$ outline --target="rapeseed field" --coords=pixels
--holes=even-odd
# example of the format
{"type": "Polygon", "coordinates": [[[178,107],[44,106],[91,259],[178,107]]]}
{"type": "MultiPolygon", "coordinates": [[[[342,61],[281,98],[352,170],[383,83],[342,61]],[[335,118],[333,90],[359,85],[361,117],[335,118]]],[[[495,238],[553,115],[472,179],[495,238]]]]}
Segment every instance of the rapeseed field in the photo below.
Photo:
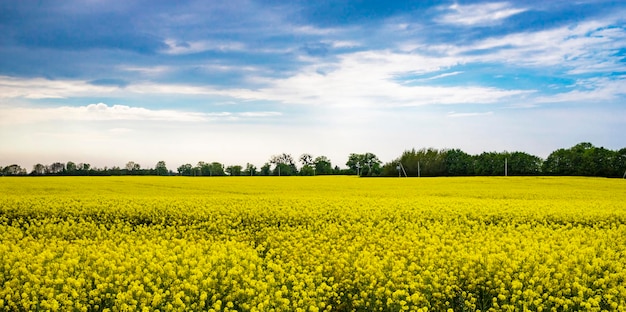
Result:
{"type": "Polygon", "coordinates": [[[231,177],[213,178],[157,177],[47,177],[38,178],[0,178],[0,311],[427,311],[626,311],[626,180],[613,179],[545,177],[417,178],[296,177],[231,177]]]}

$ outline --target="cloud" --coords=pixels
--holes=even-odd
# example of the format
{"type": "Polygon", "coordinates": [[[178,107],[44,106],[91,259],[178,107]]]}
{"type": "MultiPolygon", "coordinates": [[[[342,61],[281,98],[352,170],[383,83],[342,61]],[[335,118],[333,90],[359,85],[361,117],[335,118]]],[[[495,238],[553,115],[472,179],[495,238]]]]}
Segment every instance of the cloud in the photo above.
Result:
{"type": "Polygon", "coordinates": [[[246,45],[240,42],[232,41],[212,41],[208,40],[194,41],[189,41],[183,42],[172,39],[168,39],[164,41],[167,46],[168,47],[162,51],[167,54],[177,55],[198,53],[206,51],[219,51],[223,52],[228,51],[242,51],[246,50],[246,45]]]}
{"type": "Polygon", "coordinates": [[[519,68],[544,68],[549,66],[554,69],[567,69],[569,74],[601,73],[622,72],[626,71],[626,64],[618,52],[625,47],[626,37],[626,29],[610,26],[619,21],[611,20],[587,21],[574,26],[562,27],[532,32],[521,32],[498,36],[494,36],[463,45],[446,44],[421,46],[419,51],[423,53],[433,53],[455,59],[460,63],[493,63],[506,64],[519,68]]]}
{"type": "Polygon", "coordinates": [[[542,96],[538,97],[533,101],[536,103],[576,103],[582,102],[603,104],[603,102],[616,100],[621,96],[626,96],[626,90],[623,85],[626,85],[626,76],[621,76],[613,79],[603,78],[582,79],[578,81],[579,88],[571,91],[548,96],[542,96]]]}
{"type": "Polygon", "coordinates": [[[489,111],[490,112],[482,112],[462,113],[457,113],[453,111],[454,112],[449,112],[446,116],[450,118],[470,117],[487,116],[493,115],[493,112],[489,111]]]}
{"type": "Polygon", "coordinates": [[[510,3],[506,2],[493,2],[491,3],[486,3],[466,5],[460,5],[456,3],[447,8],[449,12],[441,16],[438,21],[445,24],[450,24],[466,26],[486,26],[496,24],[509,17],[526,11],[528,9],[516,8],[512,7],[510,3]]]}
{"type": "Polygon", "coordinates": [[[280,116],[283,114],[279,112],[241,112],[243,113],[239,113],[236,115],[243,117],[269,117],[280,116]]]}
{"type": "Polygon", "coordinates": [[[322,28],[316,27],[312,25],[304,25],[300,26],[296,26],[292,28],[292,31],[297,34],[312,35],[329,35],[335,33],[339,31],[339,29],[333,28],[322,28]]]}
{"type": "Polygon", "coordinates": [[[88,83],[93,85],[100,86],[116,86],[120,88],[124,88],[125,87],[129,84],[128,81],[122,79],[108,78],[104,78],[102,79],[98,79],[90,81],[88,83]]]}
{"type": "Polygon", "coordinates": [[[117,68],[123,71],[136,72],[148,76],[158,76],[166,74],[171,72],[175,70],[175,68],[171,66],[158,65],[154,66],[140,66],[122,65],[117,68]]]}
{"type": "Polygon", "coordinates": [[[301,104],[315,106],[364,108],[369,107],[395,107],[446,104],[469,104],[497,103],[509,97],[532,93],[528,90],[505,90],[491,87],[467,86],[446,87],[442,86],[406,86],[393,80],[398,74],[432,72],[455,64],[455,58],[430,58],[415,54],[386,51],[367,51],[341,55],[337,63],[321,63],[306,67],[296,74],[288,78],[267,80],[267,87],[241,94],[225,91],[234,97],[249,97],[259,100],[279,101],[288,104],[301,104]]]}
{"type": "Polygon", "coordinates": [[[6,76],[0,76],[0,98],[52,99],[59,99],[71,97],[82,96],[93,94],[111,94],[118,90],[118,86],[112,86],[109,84],[95,84],[84,81],[76,80],[53,80],[41,78],[18,78],[6,76]]]}
{"type": "Polygon", "coordinates": [[[304,44],[301,48],[304,52],[311,56],[325,56],[329,51],[329,47],[330,49],[331,45],[326,43],[320,42],[316,42],[314,43],[308,43],[304,44]]]}
{"type": "MultiPolygon", "coordinates": [[[[1,119],[5,123],[10,123],[15,124],[54,121],[156,121],[179,122],[201,122],[225,120],[237,120],[243,118],[256,118],[282,116],[281,112],[217,112],[213,113],[193,112],[174,110],[169,109],[163,110],[156,110],[139,107],[134,107],[123,105],[114,105],[110,106],[102,103],[74,107],[66,106],[46,108],[30,107],[0,107],[1,119]]],[[[126,131],[126,128],[116,128],[118,132],[126,131]]]]}

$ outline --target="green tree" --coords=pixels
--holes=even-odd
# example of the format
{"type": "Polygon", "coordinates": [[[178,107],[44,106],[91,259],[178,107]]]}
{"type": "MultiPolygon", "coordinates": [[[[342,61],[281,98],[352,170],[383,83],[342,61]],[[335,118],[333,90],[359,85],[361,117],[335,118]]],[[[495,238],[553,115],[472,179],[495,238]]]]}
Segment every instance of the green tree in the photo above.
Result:
{"type": "Polygon", "coordinates": [[[582,142],[568,149],[559,149],[551,153],[543,164],[542,169],[544,173],[552,175],[600,176],[611,177],[619,177],[621,169],[619,163],[623,156],[617,151],[613,151],[600,147],[598,148],[587,142],[582,142]]]}
{"type": "Polygon", "coordinates": [[[357,174],[361,176],[378,176],[382,171],[381,162],[375,154],[369,152],[362,154],[351,153],[348,158],[347,165],[351,174],[357,174]]]}
{"type": "Polygon", "coordinates": [[[475,164],[475,174],[482,176],[501,176],[505,174],[505,154],[494,152],[484,152],[479,155],[474,156],[475,164]]]}
{"type": "Polygon", "coordinates": [[[199,161],[196,166],[195,169],[195,170],[197,173],[197,175],[204,176],[210,176],[211,174],[210,170],[211,168],[210,164],[206,163],[203,161],[199,161]]]}
{"type": "Polygon", "coordinates": [[[446,176],[469,176],[474,174],[474,160],[471,155],[468,154],[459,149],[452,149],[445,151],[444,161],[446,176]]]}
{"type": "Polygon", "coordinates": [[[192,176],[194,171],[193,170],[193,166],[190,164],[186,164],[179,166],[177,169],[179,175],[186,176],[192,176]]]}
{"type": "Polygon", "coordinates": [[[64,173],[65,169],[65,164],[60,162],[57,162],[53,163],[47,167],[47,173],[52,174],[60,174],[64,173]]]}
{"type": "Polygon", "coordinates": [[[615,156],[613,159],[613,163],[612,167],[614,168],[615,172],[615,177],[619,177],[626,178],[626,148],[623,148],[615,152],[615,156]]]}
{"type": "Polygon", "coordinates": [[[508,169],[507,171],[508,175],[538,175],[541,173],[542,163],[543,163],[542,159],[536,156],[523,152],[513,152],[505,155],[508,169]]]}
{"type": "Polygon", "coordinates": [[[273,170],[273,175],[286,176],[297,175],[298,171],[292,156],[286,153],[281,154],[272,156],[269,162],[275,166],[273,170]]]}
{"type": "Polygon", "coordinates": [[[394,176],[399,174],[397,168],[401,163],[407,176],[437,176],[444,175],[446,171],[445,156],[446,156],[445,151],[441,152],[433,148],[423,148],[419,150],[414,149],[405,151],[399,158],[389,163],[387,163],[383,169],[383,175],[388,176],[394,176]]]}
{"type": "Polygon", "coordinates": [[[260,175],[263,176],[269,176],[271,173],[271,167],[270,163],[265,163],[260,169],[260,175]]]}
{"type": "Polygon", "coordinates": [[[575,170],[573,161],[572,152],[568,150],[562,148],[552,152],[543,163],[542,167],[542,171],[544,174],[565,176],[566,175],[573,175],[575,170]]]}
{"type": "Polygon", "coordinates": [[[128,161],[130,162],[126,163],[125,170],[126,170],[126,174],[138,174],[141,168],[139,164],[134,162],[135,161],[128,161]]]}
{"type": "Polygon", "coordinates": [[[210,171],[212,176],[222,176],[226,175],[225,173],[223,164],[222,164],[218,162],[212,162],[210,166],[210,171]]]}
{"type": "Polygon", "coordinates": [[[311,176],[315,175],[314,160],[312,155],[306,153],[301,155],[299,159],[302,166],[299,173],[303,176],[311,176]]]}
{"type": "Polygon", "coordinates": [[[333,174],[333,170],[331,162],[326,156],[319,156],[314,159],[314,162],[315,174],[322,175],[324,175],[333,174]]]}
{"type": "Polygon", "coordinates": [[[304,165],[300,170],[300,172],[299,172],[301,176],[312,176],[316,174],[313,166],[309,165],[304,165]]]}
{"type": "Polygon", "coordinates": [[[72,175],[76,174],[77,169],[78,170],[77,166],[74,162],[70,161],[68,161],[66,165],[66,172],[68,175],[72,175]]]}
{"type": "Polygon", "coordinates": [[[158,161],[155,167],[156,174],[160,176],[163,176],[168,175],[168,170],[164,161],[158,161]]]}
{"type": "Polygon", "coordinates": [[[243,170],[242,175],[248,176],[252,176],[257,175],[257,168],[253,165],[249,163],[247,163],[246,166],[247,167],[243,170]]]}
{"type": "Polygon", "coordinates": [[[234,165],[232,166],[228,166],[226,169],[226,173],[231,176],[241,176],[242,174],[242,166],[238,165],[234,165]]]}
{"type": "Polygon", "coordinates": [[[46,167],[42,164],[38,163],[39,164],[34,165],[31,174],[34,175],[44,175],[46,171],[46,167]]]}
{"type": "Polygon", "coordinates": [[[11,176],[14,175],[26,175],[27,171],[26,169],[16,164],[13,164],[6,167],[4,167],[2,171],[4,176],[5,175],[11,176]]]}

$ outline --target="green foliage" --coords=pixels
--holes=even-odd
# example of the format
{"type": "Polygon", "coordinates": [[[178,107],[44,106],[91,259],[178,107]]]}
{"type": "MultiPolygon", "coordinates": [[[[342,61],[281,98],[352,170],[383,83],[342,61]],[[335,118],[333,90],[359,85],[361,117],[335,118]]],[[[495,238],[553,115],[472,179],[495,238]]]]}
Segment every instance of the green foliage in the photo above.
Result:
{"type": "Polygon", "coordinates": [[[354,153],[350,154],[348,161],[346,162],[346,166],[348,166],[350,174],[357,174],[361,176],[379,176],[382,172],[381,162],[375,154],[368,152],[363,154],[358,154],[354,153]]]}
{"type": "Polygon", "coordinates": [[[246,166],[247,167],[243,170],[242,175],[247,176],[252,176],[257,175],[257,170],[256,166],[253,165],[249,163],[247,163],[246,166]]]}
{"type": "Polygon", "coordinates": [[[543,164],[542,169],[544,174],[567,176],[567,175],[584,176],[621,177],[626,168],[626,148],[617,151],[613,151],[600,147],[596,147],[587,142],[582,142],[568,149],[559,149],[550,154],[543,164]]]}
{"type": "Polygon", "coordinates": [[[326,156],[319,156],[314,159],[315,173],[318,175],[324,175],[333,174],[333,170],[331,162],[326,156]]]}
{"type": "Polygon", "coordinates": [[[469,176],[474,175],[474,160],[472,156],[464,152],[459,149],[453,149],[445,151],[445,159],[444,161],[446,169],[446,176],[469,176]]]}
{"type": "Polygon", "coordinates": [[[272,172],[273,175],[282,176],[286,176],[297,175],[298,171],[292,156],[286,153],[283,153],[279,155],[275,155],[270,159],[270,163],[274,164],[275,166],[272,172]]]}
{"type": "Polygon", "coordinates": [[[226,173],[231,176],[241,176],[242,174],[242,166],[237,165],[233,165],[226,168],[226,173]]]}
{"type": "Polygon", "coordinates": [[[160,161],[155,165],[156,174],[160,176],[163,176],[168,174],[168,170],[164,161],[160,161]]]}

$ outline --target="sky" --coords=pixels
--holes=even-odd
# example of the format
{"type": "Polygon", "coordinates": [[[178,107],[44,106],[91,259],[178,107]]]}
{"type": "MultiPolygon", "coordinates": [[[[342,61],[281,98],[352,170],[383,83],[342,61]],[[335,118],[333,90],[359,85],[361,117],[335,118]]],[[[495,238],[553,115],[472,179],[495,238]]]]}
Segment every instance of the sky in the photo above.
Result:
{"type": "Polygon", "coordinates": [[[88,0],[40,1],[0,1],[0,166],[18,164],[30,171],[35,163],[86,162],[95,167],[124,167],[129,160],[151,169],[162,159],[171,170],[185,163],[218,161],[226,165],[264,164],[275,154],[326,156],[336,165],[344,167],[350,153],[372,152],[386,163],[410,148],[458,148],[472,155],[488,151],[522,151],[545,158],[554,150],[585,142],[615,150],[626,147],[626,1],[584,0],[514,1],[383,1],[361,0],[317,1],[239,0],[217,1],[110,1],[88,0]]]}

